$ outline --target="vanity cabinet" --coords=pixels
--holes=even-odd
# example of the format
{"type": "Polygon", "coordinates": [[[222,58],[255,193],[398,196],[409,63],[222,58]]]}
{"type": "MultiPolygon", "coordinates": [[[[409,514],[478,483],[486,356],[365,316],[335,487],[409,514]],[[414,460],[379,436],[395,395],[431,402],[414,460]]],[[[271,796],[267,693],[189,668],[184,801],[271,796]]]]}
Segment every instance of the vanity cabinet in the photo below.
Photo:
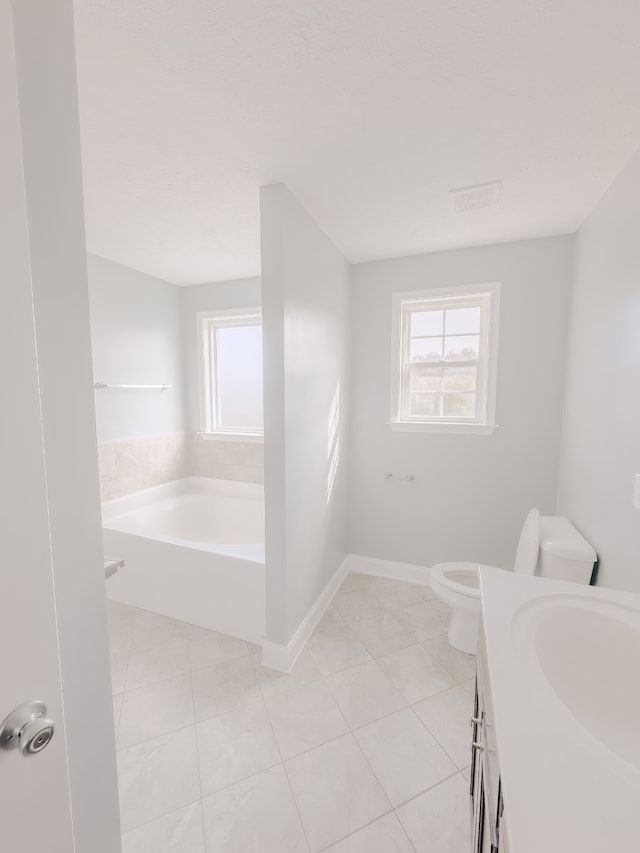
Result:
{"type": "Polygon", "coordinates": [[[504,804],[493,721],[490,687],[487,675],[486,661],[481,647],[478,652],[475,695],[472,720],[470,788],[472,831],[472,853],[508,853],[504,829],[504,804]]]}

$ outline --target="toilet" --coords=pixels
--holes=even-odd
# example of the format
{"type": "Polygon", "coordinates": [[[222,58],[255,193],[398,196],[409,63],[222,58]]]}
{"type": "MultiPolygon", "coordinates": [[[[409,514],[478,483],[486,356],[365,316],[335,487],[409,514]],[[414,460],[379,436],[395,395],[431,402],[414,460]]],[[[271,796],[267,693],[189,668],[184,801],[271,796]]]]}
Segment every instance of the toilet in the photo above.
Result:
{"type": "MultiPolygon", "coordinates": [[[[524,523],[519,541],[514,564],[514,572],[585,584],[590,583],[597,556],[593,548],[581,535],[567,518],[556,516],[540,516],[537,509],[531,509],[524,523]]],[[[479,572],[480,564],[469,562],[445,562],[434,565],[431,569],[431,585],[436,596],[453,609],[448,634],[450,644],[456,649],[471,654],[475,654],[478,640],[480,605],[479,572]]]]}

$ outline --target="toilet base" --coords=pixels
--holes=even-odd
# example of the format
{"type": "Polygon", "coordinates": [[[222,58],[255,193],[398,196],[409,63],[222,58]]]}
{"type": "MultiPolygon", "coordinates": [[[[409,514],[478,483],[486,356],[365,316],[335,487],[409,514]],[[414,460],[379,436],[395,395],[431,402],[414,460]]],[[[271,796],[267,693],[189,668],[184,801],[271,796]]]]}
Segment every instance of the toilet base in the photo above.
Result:
{"type": "Polygon", "coordinates": [[[452,614],[448,634],[449,643],[455,648],[468,654],[476,655],[479,633],[479,619],[480,615],[479,605],[474,613],[468,609],[458,608],[454,608],[452,614]]]}

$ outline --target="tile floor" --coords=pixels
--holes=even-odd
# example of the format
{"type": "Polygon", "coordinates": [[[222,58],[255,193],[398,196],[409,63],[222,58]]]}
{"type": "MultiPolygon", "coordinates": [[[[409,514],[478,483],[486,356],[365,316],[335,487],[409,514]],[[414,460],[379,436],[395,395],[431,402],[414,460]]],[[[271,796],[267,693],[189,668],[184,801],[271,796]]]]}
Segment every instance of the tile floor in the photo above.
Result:
{"type": "Polygon", "coordinates": [[[429,588],[351,573],[341,587],[290,676],[261,667],[259,649],[249,643],[109,601],[112,672],[124,853],[469,853],[468,796],[469,730],[475,659],[450,648],[446,636],[448,613],[429,588]]]}

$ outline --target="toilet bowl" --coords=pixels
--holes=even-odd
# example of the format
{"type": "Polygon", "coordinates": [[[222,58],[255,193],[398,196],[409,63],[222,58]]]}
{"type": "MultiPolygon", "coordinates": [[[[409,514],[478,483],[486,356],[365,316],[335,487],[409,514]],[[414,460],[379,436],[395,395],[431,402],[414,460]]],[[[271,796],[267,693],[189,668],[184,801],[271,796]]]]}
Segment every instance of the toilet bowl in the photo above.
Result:
{"type": "MultiPolygon", "coordinates": [[[[540,516],[537,509],[532,509],[524,522],[517,549],[513,570],[518,573],[542,576],[586,584],[590,583],[596,556],[595,551],[566,518],[551,516],[540,516]]],[[[431,585],[436,596],[453,609],[448,634],[450,644],[455,648],[470,654],[475,654],[478,640],[480,609],[479,571],[481,564],[470,562],[445,562],[434,565],[431,569],[431,585]]]]}
{"type": "Polygon", "coordinates": [[[459,650],[475,654],[479,630],[480,603],[479,576],[480,564],[468,562],[446,562],[438,564],[431,569],[431,585],[436,596],[451,607],[452,611],[448,634],[450,644],[459,650]]]}

